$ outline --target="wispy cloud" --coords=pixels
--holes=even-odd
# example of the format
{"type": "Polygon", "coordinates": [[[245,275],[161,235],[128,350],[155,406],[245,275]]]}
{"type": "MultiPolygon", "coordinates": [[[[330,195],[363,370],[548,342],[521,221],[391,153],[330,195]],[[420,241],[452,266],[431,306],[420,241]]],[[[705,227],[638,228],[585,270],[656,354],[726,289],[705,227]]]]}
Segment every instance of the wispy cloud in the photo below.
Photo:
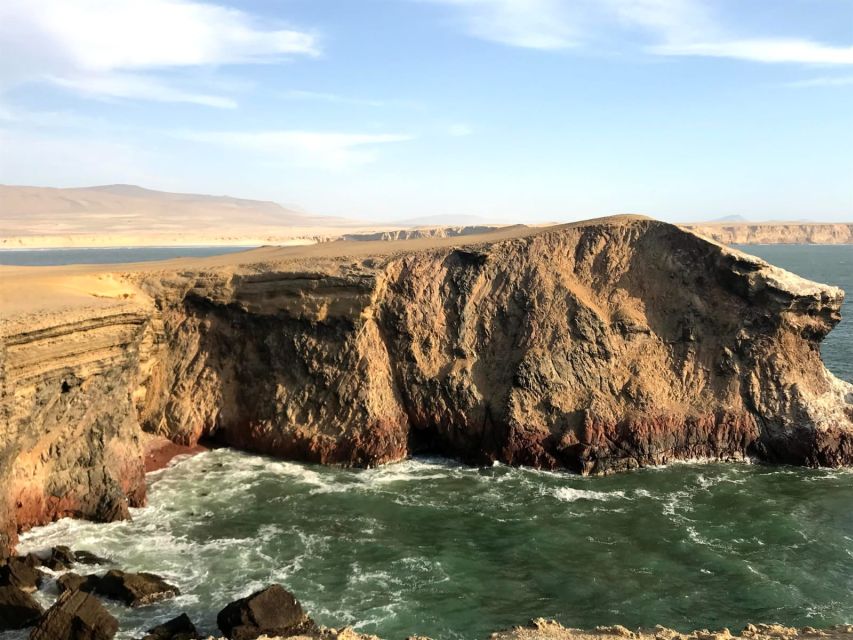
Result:
{"type": "Polygon", "coordinates": [[[187,131],[175,133],[179,137],[193,141],[218,145],[262,154],[271,160],[302,167],[333,170],[371,163],[378,159],[376,146],[413,140],[414,136],[406,134],[377,134],[283,130],[239,132],[230,131],[214,132],[187,131]]]}
{"type": "Polygon", "coordinates": [[[832,46],[800,39],[766,38],[756,39],[733,40],[714,42],[696,42],[680,44],[668,44],[654,47],[653,52],[664,55],[719,57],[766,63],[795,63],[837,65],[853,65],[853,46],[832,46]]]}
{"type": "Polygon", "coordinates": [[[783,86],[790,88],[830,87],[853,86],[853,76],[824,76],[804,80],[785,83],[783,86]]]}
{"type": "Polygon", "coordinates": [[[180,102],[191,103],[218,108],[236,108],[237,102],[229,97],[191,92],[174,87],[157,79],[140,74],[108,73],[96,75],[85,75],[65,77],[46,77],[45,79],[59,86],[98,98],[116,98],[135,99],[162,102],[180,102]]]}
{"type": "Polygon", "coordinates": [[[708,20],[703,6],[694,0],[576,0],[570,3],[563,0],[421,0],[456,8],[466,31],[474,37],[518,47],[546,50],[566,49],[588,44],[600,38],[607,31],[628,29],[654,33],[664,40],[680,39],[707,30],[708,20]]]}
{"type": "Polygon", "coordinates": [[[638,49],[657,55],[718,57],[765,63],[781,63],[843,65],[853,65],[853,46],[827,44],[806,39],[770,37],[734,37],[735,31],[713,15],[711,5],[701,0],[514,0],[420,0],[456,8],[466,32],[475,37],[508,45],[533,49],[554,50],[590,45],[608,40],[627,31],[636,33],[641,38],[633,43],[638,49]]]}
{"type": "Polygon", "coordinates": [[[559,0],[426,0],[454,7],[461,11],[461,18],[464,28],[472,35],[482,39],[518,47],[547,50],[563,49],[577,45],[579,40],[579,35],[571,21],[566,19],[563,2],[559,0]]]}
{"type": "Polygon", "coordinates": [[[194,103],[217,107],[233,107],[233,99],[208,95],[173,86],[167,78],[156,75],[163,70],[241,64],[267,63],[289,57],[319,55],[319,42],[315,34],[276,25],[263,24],[248,13],[232,8],[187,0],[81,0],[5,0],[0,6],[0,48],[4,53],[0,66],[0,89],[24,83],[49,82],[90,95],[194,103]]]}

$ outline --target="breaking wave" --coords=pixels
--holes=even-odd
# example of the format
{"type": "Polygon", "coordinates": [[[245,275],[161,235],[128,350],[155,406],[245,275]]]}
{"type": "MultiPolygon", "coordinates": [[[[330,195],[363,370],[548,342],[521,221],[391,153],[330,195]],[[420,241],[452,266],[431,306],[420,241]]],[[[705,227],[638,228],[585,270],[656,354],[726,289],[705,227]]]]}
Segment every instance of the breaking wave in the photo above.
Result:
{"type": "Polygon", "coordinates": [[[731,627],[763,619],[798,625],[822,626],[853,620],[853,603],[845,596],[853,585],[853,521],[846,515],[853,498],[849,472],[772,468],[759,465],[680,465],[598,478],[496,465],[482,469],[434,458],[415,459],[370,470],[351,470],[292,463],[222,449],[179,460],[165,470],[150,474],[149,507],[132,510],[133,521],[103,525],[65,519],[22,535],[21,553],[63,544],[109,557],[122,569],[154,571],[179,585],[184,596],[137,610],[108,605],[121,622],[120,639],[136,638],[153,625],[186,611],[204,633],[216,634],[215,615],[222,606],[272,582],[280,582],[295,593],[320,624],[347,625],[388,638],[422,635],[471,640],[539,616],[556,617],[569,626],[590,627],[615,621],[629,626],[663,624],[681,629],[731,627]]]}

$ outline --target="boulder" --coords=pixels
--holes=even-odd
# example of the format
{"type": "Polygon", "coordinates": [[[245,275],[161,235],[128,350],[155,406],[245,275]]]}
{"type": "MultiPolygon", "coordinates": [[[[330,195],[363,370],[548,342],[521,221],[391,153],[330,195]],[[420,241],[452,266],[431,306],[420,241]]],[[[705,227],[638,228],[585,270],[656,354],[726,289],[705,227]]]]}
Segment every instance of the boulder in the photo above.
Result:
{"type": "Polygon", "coordinates": [[[25,591],[31,592],[36,591],[41,584],[43,578],[42,573],[33,566],[33,560],[26,556],[22,557],[14,557],[7,559],[6,563],[0,567],[0,586],[15,586],[25,591]]]}
{"type": "Polygon", "coordinates": [[[15,586],[0,586],[0,632],[24,628],[32,625],[44,612],[42,606],[28,593],[15,586]]]}
{"type": "Polygon", "coordinates": [[[72,591],[77,589],[88,592],[91,592],[100,579],[95,575],[82,576],[73,572],[68,572],[59,577],[56,582],[58,590],[60,594],[66,591],[72,591]]]}
{"type": "Polygon", "coordinates": [[[36,568],[41,567],[44,563],[42,558],[35,552],[32,552],[23,556],[18,556],[17,559],[18,561],[23,563],[32,568],[36,568]]]}
{"type": "Polygon", "coordinates": [[[91,590],[97,594],[112,599],[120,601],[129,606],[134,607],[146,605],[161,600],[180,595],[179,589],[175,586],[168,583],[159,576],[149,573],[128,573],[118,570],[111,570],[95,582],[91,590]]]}
{"type": "Polygon", "coordinates": [[[276,636],[296,635],[301,632],[309,631],[314,628],[314,623],[304,612],[300,604],[292,594],[278,584],[274,584],[262,590],[227,605],[217,616],[218,627],[229,640],[253,640],[263,635],[276,636]]]}
{"type": "Polygon", "coordinates": [[[184,613],[177,617],[153,628],[148,630],[147,634],[140,640],[200,640],[201,636],[188,616],[184,613]]]}
{"type": "Polygon", "coordinates": [[[62,593],[56,602],[41,619],[31,633],[29,640],[112,640],[118,629],[118,622],[104,607],[96,597],[79,590],[73,590],[62,593]]]}
{"type": "Polygon", "coordinates": [[[64,571],[70,569],[75,563],[75,558],[74,554],[69,547],[65,546],[52,547],[50,555],[43,563],[45,566],[54,571],[64,571]]]}

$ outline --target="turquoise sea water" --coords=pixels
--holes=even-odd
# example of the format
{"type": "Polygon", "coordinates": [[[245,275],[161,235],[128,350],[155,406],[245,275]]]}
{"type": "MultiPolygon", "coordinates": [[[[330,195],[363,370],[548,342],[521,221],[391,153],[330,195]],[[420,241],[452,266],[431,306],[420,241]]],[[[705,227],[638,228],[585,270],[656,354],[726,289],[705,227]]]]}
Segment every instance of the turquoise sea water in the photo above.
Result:
{"type": "MultiPolygon", "coordinates": [[[[504,467],[470,468],[444,459],[417,459],[372,470],[347,470],[284,462],[223,449],[202,454],[150,475],[150,506],[134,511],[134,521],[102,525],[66,520],[24,534],[21,552],[61,543],[111,557],[120,568],[158,572],[178,584],[185,594],[174,600],[135,610],[109,605],[122,622],[122,638],[135,638],[149,626],[186,610],[204,631],[214,634],[216,612],[228,602],[274,581],[291,588],[318,622],[336,626],[348,624],[391,640],[417,633],[440,639],[485,639],[491,631],[544,615],[578,628],[617,623],[632,626],[662,624],[684,630],[699,627],[741,627],[749,621],[819,626],[853,621],[853,471],[724,464],[683,464],[599,478],[504,467]]],[[[750,251],[806,276],[853,289],[853,247],[749,247],[750,251]]],[[[836,373],[849,379],[852,347],[848,319],[825,344],[824,357],[836,373]]]]}

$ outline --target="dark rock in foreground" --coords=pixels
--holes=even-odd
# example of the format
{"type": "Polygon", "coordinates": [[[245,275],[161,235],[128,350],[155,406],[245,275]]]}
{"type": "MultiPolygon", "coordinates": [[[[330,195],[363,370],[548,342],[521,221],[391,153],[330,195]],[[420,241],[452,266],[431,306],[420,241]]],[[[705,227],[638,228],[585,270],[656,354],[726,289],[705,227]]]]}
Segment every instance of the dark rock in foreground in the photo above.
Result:
{"type": "Polygon", "coordinates": [[[111,599],[120,601],[129,606],[134,607],[142,606],[179,595],[180,591],[177,587],[168,583],[159,576],[149,573],[128,573],[118,570],[111,570],[102,577],[96,580],[92,586],[84,585],[84,589],[91,589],[94,593],[111,599]]]}
{"type": "Polygon", "coordinates": [[[118,622],[104,607],[96,597],[81,591],[77,590],[64,592],[34,628],[30,636],[30,640],[112,640],[118,629],[118,622]]]}
{"type": "Polygon", "coordinates": [[[56,582],[58,590],[60,594],[66,591],[80,590],[88,592],[92,591],[99,580],[97,576],[93,575],[83,576],[73,572],[68,572],[59,577],[56,582]]]}
{"type": "Polygon", "coordinates": [[[245,598],[230,603],[217,615],[217,625],[229,640],[253,640],[263,635],[280,636],[295,635],[300,632],[312,630],[314,622],[307,616],[294,596],[280,585],[274,584],[245,598]]]}
{"type": "Polygon", "coordinates": [[[43,579],[42,573],[34,567],[35,562],[34,557],[29,556],[9,558],[4,565],[0,566],[0,586],[14,586],[26,591],[31,592],[36,591],[41,584],[43,579]]]}
{"type": "Polygon", "coordinates": [[[28,593],[15,586],[0,586],[0,632],[9,630],[22,629],[32,625],[43,614],[43,607],[28,593]]]}
{"type": "Polygon", "coordinates": [[[70,569],[74,565],[76,561],[75,555],[69,547],[65,546],[52,547],[49,558],[44,561],[43,565],[55,571],[62,571],[70,569]]]}
{"type": "Polygon", "coordinates": [[[177,617],[153,628],[148,630],[147,634],[140,640],[200,640],[201,638],[196,628],[188,616],[184,613],[177,617]]]}

